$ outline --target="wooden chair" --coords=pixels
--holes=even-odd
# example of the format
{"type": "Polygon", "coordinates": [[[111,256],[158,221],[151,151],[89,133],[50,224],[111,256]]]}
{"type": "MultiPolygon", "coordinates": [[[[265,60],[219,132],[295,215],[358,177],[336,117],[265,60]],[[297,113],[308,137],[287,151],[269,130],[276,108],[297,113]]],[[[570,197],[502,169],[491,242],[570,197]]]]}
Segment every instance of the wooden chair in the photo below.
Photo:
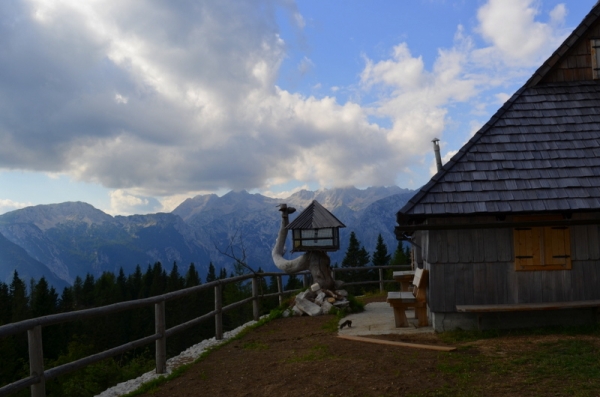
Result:
{"type": "Polygon", "coordinates": [[[414,308],[416,317],[418,320],[418,327],[427,326],[428,324],[427,312],[426,291],[428,276],[428,271],[423,269],[416,269],[413,281],[412,291],[406,292],[402,291],[398,292],[388,292],[387,301],[393,308],[396,327],[408,327],[409,325],[406,315],[405,310],[409,308],[414,308]]]}

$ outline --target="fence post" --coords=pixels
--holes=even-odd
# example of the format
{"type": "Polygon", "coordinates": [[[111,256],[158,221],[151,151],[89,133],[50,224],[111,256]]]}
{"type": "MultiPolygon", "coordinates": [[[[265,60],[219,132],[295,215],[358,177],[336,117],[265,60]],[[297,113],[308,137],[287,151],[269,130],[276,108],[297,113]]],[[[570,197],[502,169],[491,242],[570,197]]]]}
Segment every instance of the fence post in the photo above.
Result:
{"type": "Polygon", "coordinates": [[[216,310],[215,319],[215,337],[217,341],[223,339],[223,332],[222,309],[222,287],[220,283],[215,286],[214,292],[215,294],[215,312],[216,310]]]}
{"type": "Polygon", "coordinates": [[[39,325],[27,331],[28,335],[28,345],[30,369],[30,376],[39,376],[39,382],[35,384],[31,385],[31,397],[46,397],[45,388],[44,367],[43,354],[42,335],[41,326],[39,325]]]}
{"type": "Polygon", "coordinates": [[[281,275],[277,275],[277,285],[278,291],[279,305],[282,305],[283,303],[283,290],[282,277],[281,275]]]}
{"type": "Polygon", "coordinates": [[[303,276],[303,288],[308,288],[309,286],[308,278],[308,274],[306,273],[304,273],[303,276]]]}
{"type": "Polygon", "coordinates": [[[252,279],[252,285],[253,307],[253,317],[254,321],[258,321],[259,319],[259,305],[258,284],[258,277],[255,275],[252,279]]]}
{"type": "Polygon", "coordinates": [[[165,312],[165,302],[164,300],[155,304],[155,333],[161,335],[161,337],[155,341],[155,346],[156,374],[163,374],[167,372],[166,359],[166,331],[165,312]]]}

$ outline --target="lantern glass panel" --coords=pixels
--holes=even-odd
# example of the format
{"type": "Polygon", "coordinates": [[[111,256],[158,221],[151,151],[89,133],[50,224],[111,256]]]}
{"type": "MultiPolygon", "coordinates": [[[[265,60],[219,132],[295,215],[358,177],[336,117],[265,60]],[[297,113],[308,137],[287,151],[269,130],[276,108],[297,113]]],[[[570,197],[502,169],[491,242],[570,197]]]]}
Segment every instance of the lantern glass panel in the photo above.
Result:
{"type": "Polygon", "coordinates": [[[334,228],[324,228],[322,229],[310,229],[294,230],[293,239],[294,237],[294,248],[297,249],[312,247],[325,247],[329,248],[337,245],[337,237],[334,228]]]}

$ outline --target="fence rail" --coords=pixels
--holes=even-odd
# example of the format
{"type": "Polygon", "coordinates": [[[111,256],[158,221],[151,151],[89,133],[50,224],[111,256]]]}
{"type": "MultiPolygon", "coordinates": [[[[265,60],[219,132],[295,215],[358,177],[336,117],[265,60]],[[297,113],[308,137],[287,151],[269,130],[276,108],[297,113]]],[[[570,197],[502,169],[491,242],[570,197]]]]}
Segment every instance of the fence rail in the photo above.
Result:
{"type": "MultiPolygon", "coordinates": [[[[284,290],[282,277],[290,274],[275,272],[261,273],[250,274],[219,280],[153,297],[117,303],[105,306],[40,317],[0,326],[0,338],[27,332],[30,370],[30,376],[7,385],[0,388],[0,397],[30,387],[32,397],[45,397],[45,382],[60,376],[136,348],[155,342],[156,373],[166,373],[166,342],[167,338],[212,318],[215,320],[215,337],[218,341],[223,338],[223,313],[253,302],[253,318],[256,322],[259,318],[259,300],[277,296],[281,305],[286,295],[300,290],[284,290]],[[155,333],[99,353],[46,370],[43,364],[42,327],[73,321],[93,318],[149,306],[155,307],[155,333]],[[167,329],[165,327],[165,302],[213,288],[215,295],[215,309],[196,318],[167,329]],[[252,281],[252,296],[222,307],[222,289],[224,285],[247,281],[252,281]],[[259,278],[276,276],[278,292],[269,294],[259,294],[259,278]]],[[[373,284],[379,284],[380,291],[384,291],[384,284],[396,281],[384,279],[384,269],[403,269],[407,266],[370,266],[353,268],[332,268],[333,278],[338,273],[378,269],[379,280],[347,283],[344,285],[351,286],[373,284]]],[[[296,273],[302,276],[304,289],[309,286],[310,272],[296,273]]]]}

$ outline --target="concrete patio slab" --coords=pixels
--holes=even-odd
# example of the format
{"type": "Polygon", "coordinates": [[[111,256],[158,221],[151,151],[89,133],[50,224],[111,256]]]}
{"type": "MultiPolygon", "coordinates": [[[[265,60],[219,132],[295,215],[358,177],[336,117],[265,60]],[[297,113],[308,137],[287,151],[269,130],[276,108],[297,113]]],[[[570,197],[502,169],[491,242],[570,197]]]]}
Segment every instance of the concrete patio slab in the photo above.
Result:
{"type": "Polygon", "coordinates": [[[374,302],[366,305],[363,312],[349,315],[340,320],[339,325],[348,320],[352,321],[352,326],[344,328],[338,331],[339,335],[363,336],[374,335],[401,334],[434,333],[432,326],[416,328],[417,321],[414,317],[414,311],[408,309],[406,313],[411,327],[396,328],[394,319],[393,308],[386,302],[374,302]]]}

